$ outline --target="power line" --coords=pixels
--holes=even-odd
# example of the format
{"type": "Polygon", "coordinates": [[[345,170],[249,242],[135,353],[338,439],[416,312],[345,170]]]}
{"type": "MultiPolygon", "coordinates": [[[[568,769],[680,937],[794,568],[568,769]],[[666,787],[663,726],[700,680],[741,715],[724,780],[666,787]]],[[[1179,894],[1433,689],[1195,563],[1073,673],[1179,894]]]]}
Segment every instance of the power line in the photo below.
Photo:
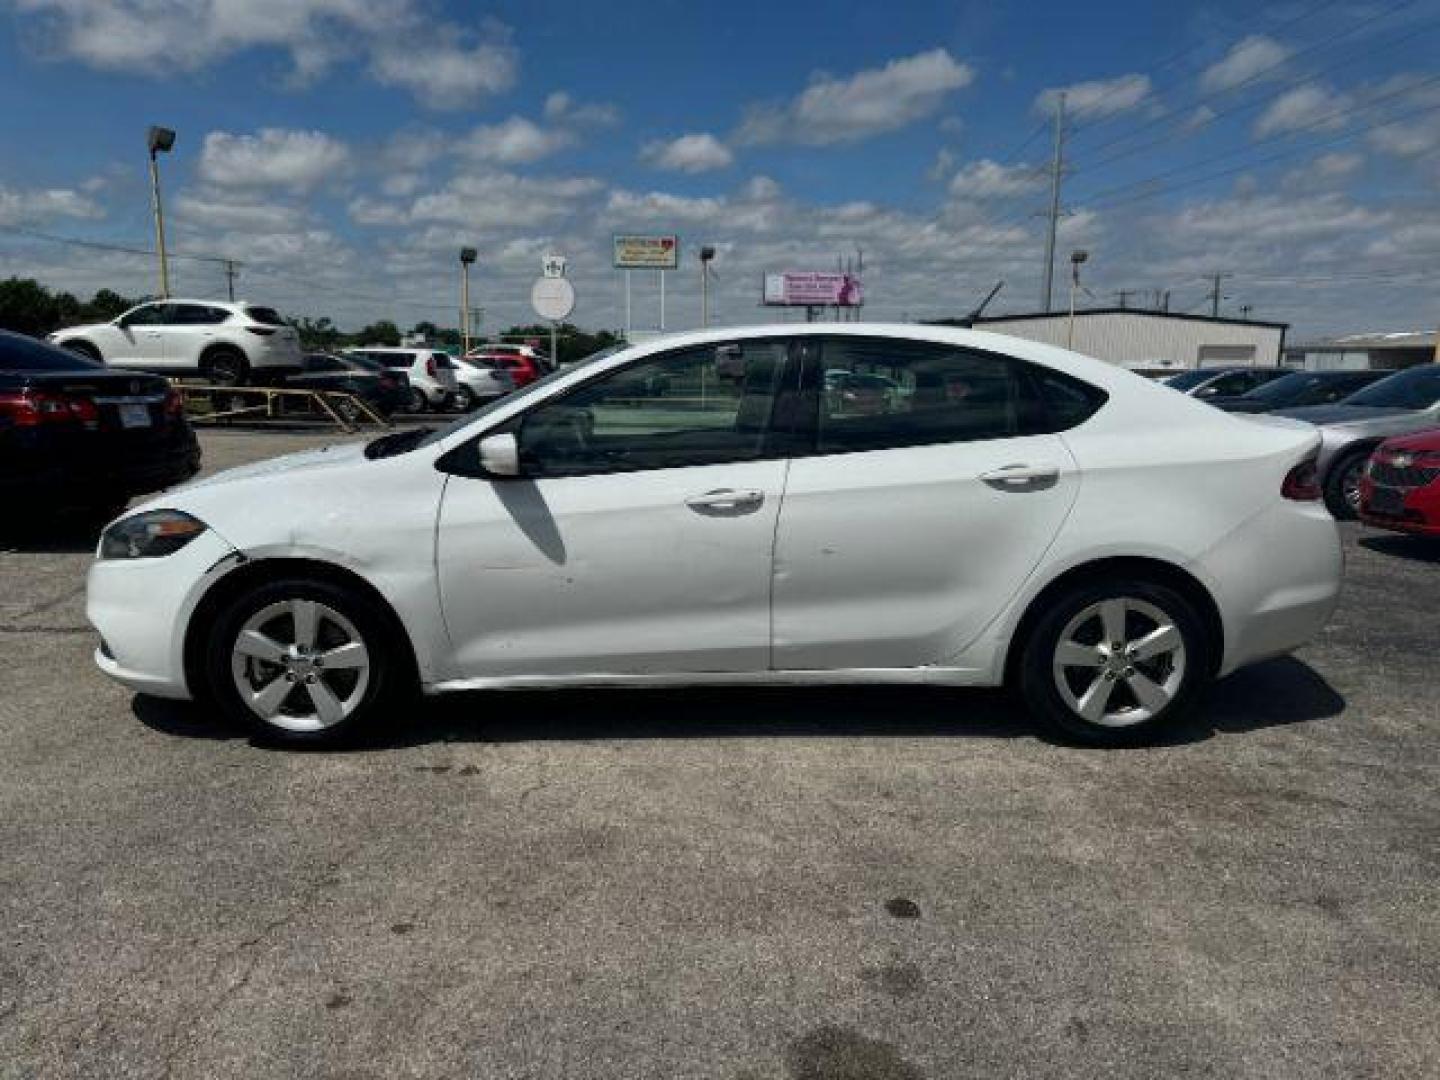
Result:
{"type": "Polygon", "coordinates": [[[1122,142],[1208,102],[1233,93],[1257,82],[1271,72],[1298,59],[1328,47],[1338,41],[1353,34],[1382,19],[1387,18],[1415,4],[1418,0],[1402,0],[1398,4],[1367,17],[1352,26],[1258,70],[1235,85],[1197,97],[1182,105],[1166,108],[1137,127],[1112,139],[1090,148],[1091,152],[1102,150],[1122,142]]]}
{"type": "MultiPolygon", "coordinates": [[[[138,256],[155,257],[157,253],[154,249],[134,247],[112,243],[64,236],[18,225],[0,225],[0,232],[15,234],[70,246],[138,256]]],[[[243,264],[225,257],[169,252],[169,258],[224,264],[232,264],[238,267],[243,264]]]]}

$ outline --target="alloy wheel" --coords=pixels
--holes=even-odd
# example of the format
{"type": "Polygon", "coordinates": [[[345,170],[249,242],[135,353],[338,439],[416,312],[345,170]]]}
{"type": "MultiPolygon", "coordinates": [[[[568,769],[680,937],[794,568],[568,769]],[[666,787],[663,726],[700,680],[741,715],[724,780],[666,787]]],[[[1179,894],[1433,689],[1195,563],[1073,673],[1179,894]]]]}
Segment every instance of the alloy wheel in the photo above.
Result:
{"type": "Polygon", "coordinates": [[[231,671],[239,696],[252,713],[270,725],[292,732],[313,732],[333,727],[351,715],[362,701],[370,682],[371,660],[366,644],[354,624],[338,611],[319,601],[297,598],[268,605],[251,616],[240,629],[232,646],[231,671]]]}
{"type": "Polygon", "coordinates": [[[1072,618],[1059,636],[1052,662],[1053,681],[1066,705],[1085,721],[1099,726],[1117,728],[1140,724],[1161,713],[1181,690],[1186,670],[1186,649],[1183,635],[1173,619],[1152,603],[1132,597],[1111,597],[1088,606],[1072,618]]]}

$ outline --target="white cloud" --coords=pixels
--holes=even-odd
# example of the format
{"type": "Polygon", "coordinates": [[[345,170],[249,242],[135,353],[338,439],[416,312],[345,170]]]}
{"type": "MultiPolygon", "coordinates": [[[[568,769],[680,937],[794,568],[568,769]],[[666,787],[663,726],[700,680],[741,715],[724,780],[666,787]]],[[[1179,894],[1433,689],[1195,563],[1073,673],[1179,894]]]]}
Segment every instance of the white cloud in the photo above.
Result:
{"type": "Polygon", "coordinates": [[[617,124],[620,118],[619,109],[612,104],[597,102],[578,104],[568,92],[556,91],[547,96],[543,109],[545,118],[554,122],[580,126],[608,127],[617,124]]]}
{"type": "Polygon", "coordinates": [[[100,206],[89,196],[70,188],[58,188],[18,190],[0,186],[0,224],[31,226],[61,218],[78,219],[96,219],[104,216],[100,206]]]}
{"type": "Polygon", "coordinates": [[[1206,69],[1200,77],[1200,88],[1210,92],[1226,91],[1255,80],[1262,75],[1270,77],[1278,73],[1278,66],[1291,55],[1291,50],[1265,35],[1251,35],[1236,43],[1220,61],[1206,69]]]}
{"type": "Polygon", "coordinates": [[[1006,166],[989,159],[980,159],[959,169],[950,181],[949,190],[955,197],[973,199],[989,199],[1023,194],[1043,188],[1045,177],[1034,167],[1022,165],[1006,166]]]}
{"type": "Polygon", "coordinates": [[[1199,105],[1185,120],[1182,125],[1186,131],[1196,130],[1209,124],[1218,116],[1217,112],[1208,105],[1199,105]]]}
{"type": "Polygon", "coordinates": [[[1317,83],[1308,83],[1286,92],[1274,100],[1255,122],[1254,134],[1257,138],[1301,130],[1334,130],[1343,126],[1344,119],[1333,115],[1347,108],[1350,101],[1346,95],[1333,92],[1317,83]]]}
{"type": "Polygon", "coordinates": [[[513,116],[499,124],[478,126],[457,144],[457,151],[474,161],[505,165],[532,163],[554,154],[575,142],[576,138],[571,132],[558,128],[543,128],[527,118],[513,116]]]}
{"type": "Polygon", "coordinates": [[[707,132],[682,135],[672,140],[660,140],[649,142],[642,148],[641,159],[660,169],[690,173],[697,173],[729,167],[735,158],[729,148],[713,135],[707,132]]]}
{"type": "Polygon", "coordinates": [[[103,69],[161,77],[175,70],[194,71],[256,48],[277,51],[288,56],[294,80],[309,81],[327,72],[338,60],[365,57],[377,81],[407,89],[428,105],[448,108],[469,104],[482,95],[508,89],[514,82],[519,61],[504,26],[487,19],[476,30],[432,19],[428,0],[11,0],[14,7],[38,25],[42,45],[49,54],[103,69]]]}
{"type": "Polygon", "coordinates": [[[1105,80],[1097,80],[1046,89],[1036,97],[1033,107],[1035,112],[1046,116],[1054,112],[1057,95],[1065,92],[1067,114],[1077,119],[1098,119],[1134,110],[1149,101],[1152,85],[1149,76],[1137,72],[1105,80]]]}
{"type": "Polygon", "coordinates": [[[266,128],[255,135],[237,135],[222,131],[212,131],[205,137],[199,165],[199,176],[207,183],[222,188],[281,188],[297,191],[308,191],[333,178],[349,163],[350,153],[345,144],[321,132],[266,128]]]}
{"type": "Polygon", "coordinates": [[[736,142],[758,144],[792,142],[807,145],[822,145],[861,140],[878,134],[902,128],[937,111],[951,93],[969,85],[975,79],[973,68],[954,59],[948,51],[939,48],[888,62],[884,67],[864,70],[844,79],[824,74],[815,76],[808,87],[789,102],[752,106],[736,135],[736,142]]]}
{"type": "Polygon", "coordinates": [[[461,174],[439,189],[419,195],[407,203],[390,202],[362,196],[352,200],[348,207],[350,218],[360,225],[390,225],[434,224],[473,231],[530,228],[573,214],[580,205],[604,189],[598,180],[585,177],[551,178],[530,177],[498,170],[461,174]]]}
{"type": "Polygon", "coordinates": [[[1169,227],[1173,236],[1182,237],[1241,240],[1271,247],[1279,242],[1339,237],[1383,225],[1391,219],[1391,214],[1369,209],[1336,192],[1298,199],[1289,196],[1271,195],[1194,203],[1187,206],[1174,216],[1169,227]]]}

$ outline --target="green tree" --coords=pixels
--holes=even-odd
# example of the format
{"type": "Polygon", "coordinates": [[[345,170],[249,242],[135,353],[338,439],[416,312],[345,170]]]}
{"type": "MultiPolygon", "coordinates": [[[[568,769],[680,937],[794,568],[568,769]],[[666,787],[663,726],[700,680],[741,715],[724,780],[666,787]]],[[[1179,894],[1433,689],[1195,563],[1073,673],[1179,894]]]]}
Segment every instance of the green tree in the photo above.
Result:
{"type": "Polygon", "coordinates": [[[37,337],[43,336],[57,328],[60,320],[60,306],[49,290],[35,280],[12,277],[0,282],[0,328],[37,337]]]}
{"type": "Polygon", "coordinates": [[[333,351],[340,346],[343,335],[328,316],[315,319],[301,316],[287,319],[290,325],[295,328],[299,337],[302,349],[309,351],[333,351]]]}
{"type": "Polygon", "coordinates": [[[401,338],[400,332],[395,322],[388,320],[379,320],[365,327],[353,336],[358,344],[367,345],[390,346],[399,346],[401,338]]]}
{"type": "Polygon", "coordinates": [[[140,300],[124,297],[109,289],[101,289],[96,292],[91,300],[81,308],[81,317],[87,321],[110,321],[141,302],[140,300]]]}

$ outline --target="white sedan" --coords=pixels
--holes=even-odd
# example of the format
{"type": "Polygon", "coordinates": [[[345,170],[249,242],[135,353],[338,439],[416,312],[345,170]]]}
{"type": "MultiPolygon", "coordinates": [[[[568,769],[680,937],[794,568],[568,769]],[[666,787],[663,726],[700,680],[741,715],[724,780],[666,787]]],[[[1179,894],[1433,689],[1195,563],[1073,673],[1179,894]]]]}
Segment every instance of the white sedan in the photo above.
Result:
{"type": "Polygon", "coordinates": [[[207,700],[272,739],[318,744],[402,719],[404,694],[541,686],[887,682],[1017,687],[1034,716],[1082,740],[1106,744],[1144,740],[1188,706],[1209,679],[1296,648],[1321,630],[1338,598],[1342,560],[1336,526],[1319,500],[1313,462],[1320,436],[1309,426],[1232,416],[1093,358],[993,334],[922,326],[839,324],[701,332],[661,338],[564,370],[439,430],[402,432],[240,468],[168,493],[116,521],[104,533],[89,577],[88,616],[101,633],[98,666],[142,694],[207,700]],[[825,391],[837,371],[886,380],[887,394],[852,399],[825,391]]]}

